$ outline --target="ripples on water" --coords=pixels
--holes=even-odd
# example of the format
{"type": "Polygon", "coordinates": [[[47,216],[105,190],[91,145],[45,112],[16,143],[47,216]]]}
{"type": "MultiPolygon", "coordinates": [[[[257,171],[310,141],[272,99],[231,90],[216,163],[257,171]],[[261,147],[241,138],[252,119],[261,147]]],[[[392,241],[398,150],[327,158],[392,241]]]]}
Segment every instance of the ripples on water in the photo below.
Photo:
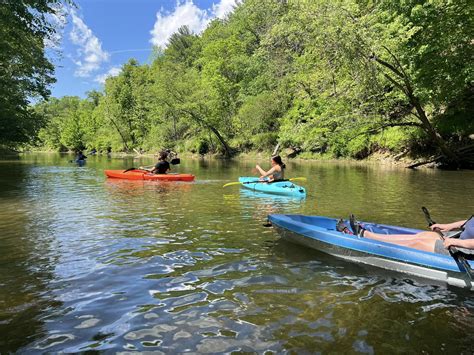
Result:
{"type": "MultiPolygon", "coordinates": [[[[239,171],[249,171],[249,164],[233,165],[192,161],[180,169],[196,173],[199,179],[194,183],[168,183],[112,180],[103,178],[103,168],[128,166],[120,160],[91,159],[85,167],[67,165],[67,157],[51,161],[39,155],[24,157],[21,161],[1,161],[0,214],[0,352],[77,352],[89,350],[220,353],[234,352],[281,353],[348,352],[372,353],[471,352],[474,338],[474,305],[470,292],[407,278],[403,275],[350,263],[279,240],[273,230],[262,227],[268,213],[301,213],[339,216],[354,210],[368,219],[395,224],[418,223],[410,210],[419,208],[420,197],[428,205],[437,205],[463,179],[472,181],[473,174],[430,173],[422,172],[415,176],[402,170],[390,170],[388,175],[381,170],[333,165],[292,164],[294,175],[317,176],[316,182],[307,184],[309,196],[305,201],[257,195],[235,187],[222,189],[222,184],[237,178],[239,171]],[[367,201],[374,205],[373,212],[367,212],[367,201]],[[400,206],[409,211],[399,213],[400,206]]],[[[444,212],[441,207],[437,212],[455,216],[465,211],[449,199],[444,212]]],[[[455,190],[460,198],[467,192],[455,190]]]]}

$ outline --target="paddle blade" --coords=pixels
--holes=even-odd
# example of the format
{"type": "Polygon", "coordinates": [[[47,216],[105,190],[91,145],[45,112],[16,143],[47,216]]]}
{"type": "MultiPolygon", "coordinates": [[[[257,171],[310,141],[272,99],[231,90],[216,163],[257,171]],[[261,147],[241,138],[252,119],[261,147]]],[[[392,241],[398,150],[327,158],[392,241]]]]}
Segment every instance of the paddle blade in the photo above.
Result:
{"type": "Polygon", "coordinates": [[[290,178],[289,181],[307,181],[307,178],[305,177],[298,177],[294,178],[290,178]]]}
{"type": "Polygon", "coordinates": [[[124,173],[128,172],[132,170],[136,170],[136,168],[132,167],[133,168],[129,168],[123,171],[123,173],[124,173]]]}
{"type": "Polygon", "coordinates": [[[428,224],[428,226],[431,226],[436,223],[433,221],[427,208],[423,206],[424,207],[421,207],[423,213],[428,224]]]}
{"type": "Polygon", "coordinates": [[[223,185],[223,187],[232,186],[242,184],[241,182],[229,182],[231,183],[227,183],[223,185]]]}
{"type": "Polygon", "coordinates": [[[180,164],[180,158],[175,158],[171,160],[170,163],[172,165],[176,165],[180,164]]]}

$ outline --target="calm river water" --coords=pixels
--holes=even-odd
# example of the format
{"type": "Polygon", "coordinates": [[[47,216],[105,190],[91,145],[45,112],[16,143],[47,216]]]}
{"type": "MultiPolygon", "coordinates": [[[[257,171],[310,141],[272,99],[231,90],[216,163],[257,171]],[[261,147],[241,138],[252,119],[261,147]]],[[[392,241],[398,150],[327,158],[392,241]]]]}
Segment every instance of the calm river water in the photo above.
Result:
{"type": "Polygon", "coordinates": [[[195,183],[163,183],[106,179],[102,170],[152,164],[152,159],[133,160],[90,157],[83,168],[70,163],[71,156],[48,154],[25,154],[17,159],[0,159],[0,353],[19,352],[148,351],[167,353],[228,353],[232,352],[271,353],[430,353],[472,353],[474,348],[474,298],[471,292],[352,263],[281,241],[275,231],[262,226],[268,213],[293,213],[347,217],[352,212],[362,220],[424,228],[425,222],[419,206],[427,206],[435,220],[442,222],[462,219],[474,212],[474,171],[453,172],[428,170],[413,171],[401,168],[321,162],[290,162],[286,176],[307,176],[308,198],[301,200],[257,196],[243,191],[237,186],[222,188],[223,183],[236,180],[239,175],[250,175],[256,161],[228,162],[213,160],[183,160],[177,170],[196,174],[195,183]]]}

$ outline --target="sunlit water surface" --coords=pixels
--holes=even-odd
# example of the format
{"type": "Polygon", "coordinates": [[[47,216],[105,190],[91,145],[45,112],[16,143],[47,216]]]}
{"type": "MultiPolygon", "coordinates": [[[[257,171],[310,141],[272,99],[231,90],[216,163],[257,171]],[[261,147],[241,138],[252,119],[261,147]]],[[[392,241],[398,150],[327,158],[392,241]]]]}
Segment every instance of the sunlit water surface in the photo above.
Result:
{"type": "Polygon", "coordinates": [[[474,300],[471,292],[340,260],[322,253],[281,241],[275,231],[262,226],[268,213],[293,213],[347,217],[352,212],[363,220],[421,228],[425,227],[420,205],[429,207],[433,217],[441,222],[462,219],[474,212],[474,173],[469,171],[453,172],[427,170],[413,171],[399,168],[360,164],[291,162],[286,175],[308,177],[306,200],[297,200],[260,195],[243,191],[238,186],[222,188],[223,184],[249,174],[256,161],[183,160],[177,170],[196,174],[195,183],[165,183],[106,179],[102,170],[152,164],[152,159],[133,160],[90,157],[83,168],[70,163],[71,156],[48,154],[27,154],[17,158],[0,159],[0,352],[77,352],[89,350],[216,353],[240,352],[273,353],[472,353],[474,346],[474,300]]]}

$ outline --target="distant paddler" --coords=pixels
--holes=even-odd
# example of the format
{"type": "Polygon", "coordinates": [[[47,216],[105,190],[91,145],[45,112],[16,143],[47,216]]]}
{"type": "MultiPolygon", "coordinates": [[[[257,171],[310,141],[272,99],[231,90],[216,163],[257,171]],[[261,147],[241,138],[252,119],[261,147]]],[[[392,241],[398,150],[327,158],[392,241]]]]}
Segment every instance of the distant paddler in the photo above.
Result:
{"type": "Polygon", "coordinates": [[[87,156],[84,155],[82,151],[79,151],[77,155],[76,160],[77,162],[84,161],[87,159],[87,156]]]}

